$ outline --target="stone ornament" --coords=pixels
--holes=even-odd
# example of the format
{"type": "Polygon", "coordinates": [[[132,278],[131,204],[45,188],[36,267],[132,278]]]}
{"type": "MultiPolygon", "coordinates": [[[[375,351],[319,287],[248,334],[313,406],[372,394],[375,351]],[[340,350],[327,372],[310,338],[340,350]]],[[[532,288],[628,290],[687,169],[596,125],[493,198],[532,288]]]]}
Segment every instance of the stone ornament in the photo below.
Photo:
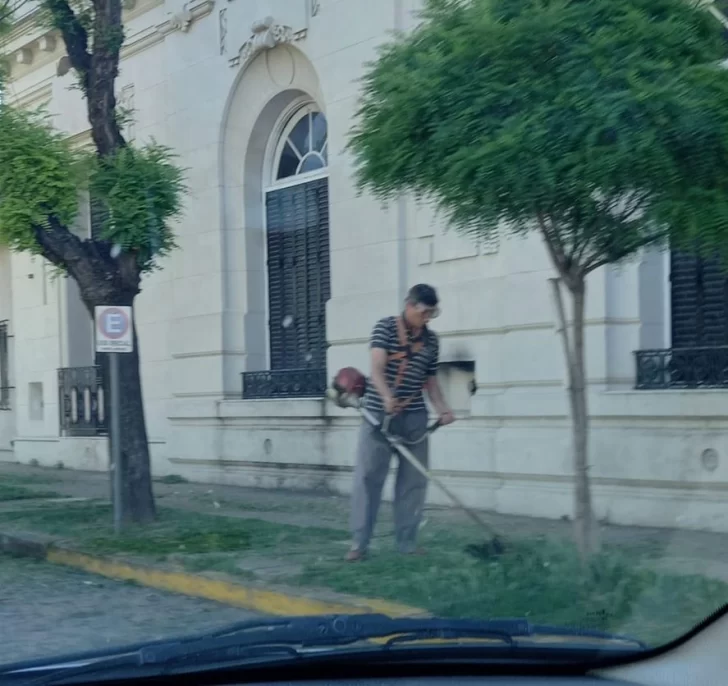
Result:
{"type": "Polygon", "coordinates": [[[230,60],[230,66],[244,65],[250,61],[258,54],[263,51],[272,49],[279,45],[290,43],[294,40],[294,33],[292,27],[276,24],[273,18],[269,16],[253,23],[251,27],[252,34],[248,40],[243,43],[237,55],[230,60]]]}
{"type": "Polygon", "coordinates": [[[170,27],[174,30],[178,30],[184,33],[188,31],[193,19],[191,12],[187,9],[185,9],[173,15],[170,19],[170,27]]]}

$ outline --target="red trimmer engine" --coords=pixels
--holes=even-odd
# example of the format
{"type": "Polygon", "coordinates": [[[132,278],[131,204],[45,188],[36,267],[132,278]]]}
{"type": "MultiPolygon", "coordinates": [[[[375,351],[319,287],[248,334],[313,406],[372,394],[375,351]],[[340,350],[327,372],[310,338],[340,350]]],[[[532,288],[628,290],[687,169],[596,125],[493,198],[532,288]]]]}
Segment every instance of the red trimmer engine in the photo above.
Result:
{"type": "Polygon", "coordinates": [[[334,377],[329,394],[331,400],[341,407],[357,407],[366,389],[366,378],[364,374],[354,367],[344,367],[334,377]]]}

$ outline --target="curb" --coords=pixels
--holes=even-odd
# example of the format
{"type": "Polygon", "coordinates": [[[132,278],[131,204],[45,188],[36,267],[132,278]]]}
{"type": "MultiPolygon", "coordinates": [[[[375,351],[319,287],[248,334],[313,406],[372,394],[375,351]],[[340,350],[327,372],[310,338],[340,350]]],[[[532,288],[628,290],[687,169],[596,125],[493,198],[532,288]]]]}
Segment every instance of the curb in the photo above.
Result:
{"type": "Polygon", "coordinates": [[[333,598],[317,593],[306,594],[291,592],[283,589],[254,585],[249,585],[183,572],[172,571],[128,561],[92,555],[57,544],[51,539],[32,534],[0,533],[0,552],[37,559],[74,568],[117,580],[129,581],[160,590],[209,600],[269,615],[294,616],[325,614],[350,614],[381,613],[391,617],[420,616],[430,614],[423,610],[383,600],[336,594],[333,598]]]}

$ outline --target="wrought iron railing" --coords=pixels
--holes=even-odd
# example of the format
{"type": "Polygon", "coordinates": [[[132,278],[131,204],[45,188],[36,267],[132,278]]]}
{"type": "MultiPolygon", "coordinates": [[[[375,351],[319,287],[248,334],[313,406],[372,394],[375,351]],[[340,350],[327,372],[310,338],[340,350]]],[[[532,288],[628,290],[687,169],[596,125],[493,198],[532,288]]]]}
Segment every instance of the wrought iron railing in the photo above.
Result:
{"type": "Polygon", "coordinates": [[[728,346],[714,347],[684,348],[636,351],[636,389],[643,390],[655,389],[728,388],[728,346]]]}
{"type": "Polygon", "coordinates": [[[14,386],[0,386],[0,411],[8,411],[12,410],[11,396],[11,392],[14,390],[14,386]]]}
{"type": "Polygon", "coordinates": [[[66,436],[95,436],[108,434],[107,399],[104,390],[104,382],[101,368],[95,366],[63,368],[58,370],[59,408],[59,418],[61,433],[66,436]]]}
{"type": "Polygon", "coordinates": [[[296,398],[324,398],[326,390],[327,381],[325,368],[306,368],[302,369],[278,370],[247,372],[242,373],[242,399],[273,399],[296,398]]]}
{"type": "Polygon", "coordinates": [[[9,343],[11,337],[8,332],[8,321],[3,319],[0,323],[0,411],[6,411],[11,410],[11,399],[10,401],[11,392],[14,388],[10,383],[9,343]]]}

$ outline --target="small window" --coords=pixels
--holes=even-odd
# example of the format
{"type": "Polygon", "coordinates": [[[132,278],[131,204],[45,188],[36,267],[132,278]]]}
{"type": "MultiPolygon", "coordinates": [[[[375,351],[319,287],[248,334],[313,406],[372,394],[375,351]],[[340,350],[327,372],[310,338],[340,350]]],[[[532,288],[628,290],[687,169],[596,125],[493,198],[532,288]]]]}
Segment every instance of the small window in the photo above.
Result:
{"type": "MultiPolygon", "coordinates": [[[[31,382],[28,387],[29,393],[29,419],[36,421],[42,421],[44,418],[44,409],[43,386],[42,382],[31,382]]],[[[77,397],[76,399],[76,408],[77,406],[77,397]]]]}
{"type": "Polygon", "coordinates": [[[326,168],[328,164],[328,154],[327,123],[324,114],[309,107],[297,112],[291,119],[285,128],[282,138],[278,146],[278,156],[276,162],[276,180],[286,179],[302,174],[310,173],[326,168]]]}

